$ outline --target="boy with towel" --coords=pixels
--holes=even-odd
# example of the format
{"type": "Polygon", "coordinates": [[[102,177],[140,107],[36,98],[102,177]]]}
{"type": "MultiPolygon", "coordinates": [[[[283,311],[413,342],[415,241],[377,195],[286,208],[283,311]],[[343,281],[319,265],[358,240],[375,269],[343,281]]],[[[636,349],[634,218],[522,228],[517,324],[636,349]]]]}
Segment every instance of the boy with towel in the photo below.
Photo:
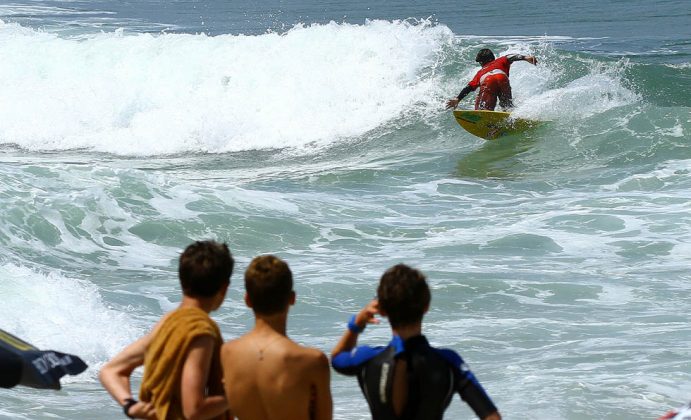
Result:
{"type": "Polygon", "coordinates": [[[179,263],[179,276],[183,294],[182,300],[177,309],[163,316],[150,333],[131,344],[102,367],[99,377],[104,387],[122,407],[125,415],[130,418],[189,419],[230,418],[227,401],[223,393],[223,389],[219,356],[222,339],[218,326],[209,316],[209,312],[218,309],[223,302],[230,282],[234,261],[226,245],[211,241],[201,241],[189,245],[182,254],[179,263]],[[133,398],[130,388],[130,376],[133,370],[144,364],[144,374],[139,395],[140,402],[133,398]]]}
{"type": "Polygon", "coordinates": [[[286,326],[289,307],[295,303],[292,274],[287,264],[275,256],[268,255],[256,257],[245,272],[246,304],[253,310],[255,317],[255,326],[250,332],[223,345],[221,353],[226,394],[230,408],[240,420],[281,420],[332,419],[332,402],[330,390],[330,371],[327,357],[319,350],[300,346],[286,336],[286,326]]]}

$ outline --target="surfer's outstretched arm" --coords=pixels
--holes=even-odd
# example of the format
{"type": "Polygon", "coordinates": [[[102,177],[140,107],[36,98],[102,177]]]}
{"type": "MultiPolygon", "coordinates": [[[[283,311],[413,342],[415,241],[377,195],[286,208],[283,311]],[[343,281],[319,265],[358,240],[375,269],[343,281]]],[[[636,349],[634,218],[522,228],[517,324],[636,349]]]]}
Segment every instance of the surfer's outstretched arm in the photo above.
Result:
{"type": "Polygon", "coordinates": [[[456,98],[448,100],[446,104],[446,109],[456,108],[462,99],[474,90],[470,85],[466,85],[456,98]]]}
{"type": "Polygon", "coordinates": [[[526,61],[536,66],[538,62],[536,57],[531,55],[511,54],[507,55],[507,59],[512,63],[518,61],[526,61]]]}

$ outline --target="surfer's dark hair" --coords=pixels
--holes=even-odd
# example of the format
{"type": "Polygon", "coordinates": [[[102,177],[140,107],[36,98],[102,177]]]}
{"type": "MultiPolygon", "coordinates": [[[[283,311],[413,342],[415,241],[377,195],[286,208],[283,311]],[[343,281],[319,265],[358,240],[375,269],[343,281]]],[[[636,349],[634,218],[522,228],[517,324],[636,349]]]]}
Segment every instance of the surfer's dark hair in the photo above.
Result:
{"type": "Polygon", "coordinates": [[[382,276],[377,291],[379,307],[388,318],[392,327],[407,326],[421,321],[431,301],[431,294],[424,275],[419,271],[404,264],[399,264],[389,268],[382,276]]]}
{"type": "Polygon", "coordinates": [[[482,49],[477,53],[475,61],[483,65],[492,61],[495,60],[495,56],[491,50],[486,48],[482,49]]]}
{"type": "Polygon", "coordinates": [[[245,273],[245,286],[247,294],[253,310],[256,314],[271,315],[284,311],[288,306],[293,295],[293,280],[292,273],[287,263],[275,256],[271,255],[265,255],[256,257],[252,260],[245,273]]]}
{"type": "Polygon", "coordinates": [[[234,265],[234,260],[226,244],[213,241],[197,241],[186,248],[180,257],[178,272],[183,294],[194,297],[212,297],[230,283],[230,279],[234,265]]]}

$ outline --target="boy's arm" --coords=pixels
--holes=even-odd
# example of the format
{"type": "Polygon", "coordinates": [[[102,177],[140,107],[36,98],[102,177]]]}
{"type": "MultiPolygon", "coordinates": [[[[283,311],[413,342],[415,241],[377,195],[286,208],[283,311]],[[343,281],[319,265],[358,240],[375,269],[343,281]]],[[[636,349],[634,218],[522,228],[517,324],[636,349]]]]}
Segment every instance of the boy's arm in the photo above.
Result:
{"type": "Polygon", "coordinates": [[[377,299],[374,299],[365,306],[354,318],[353,322],[349,322],[348,327],[337,344],[331,351],[331,357],[334,357],[340,353],[350,351],[356,346],[359,333],[370,323],[376,323],[380,322],[374,317],[379,312],[377,299]]]}
{"type": "Polygon", "coordinates": [[[182,407],[185,418],[190,420],[211,418],[222,414],[229,409],[225,395],[206,396],[206,387],[209,375],[209,371],[214,350],[215,341],[213,337],[205,335],[195,338],[192,342],[183,366],[181,381],[181,389],[182,407]]]}
{"type": "MultiPolygon", "coordinates": [[[[130,382],[130,376],[133,371],[144,363],[144,357],[146,350],[151,342],[153,333],[149,333],[125,348],[102,367],[99,373],[99,378],[103,386],[115,400],[122,406],[126,404],[128,400],[133,399],[130,382]]],[[[131,416],[137,418],[148,418],[154,416],[154,409],[152,405],[146,402],[138,402],[127,409],[127,413],[131,416]]]]}
{"type": "Polygon", "coordinates": [[[314,417],[315,420],[331,420],[333,415],[333,406],[330,388],[330,371],[329,362],[325,354],[320,351],[316,361],[314,385],[316,389],[316,395],[314,417]]]}
{"type": "Polygon", "coordinates": [[[464,401],[466,402],[479,418],[483,420],[501,420],[501,416],[498,410],[482,386],[462,358],[455,351],[448,349],[437,349],[436,352],[450,364],[453,371],[456,390],[464,401]]]}
{"type": "Polygon", "coordinates": [[[480,419],[485,420],[501,420],[501,415],[491,399],[473,373],[457,354],[456,356],[460,362],[456,366],[455,371],[458,376],[457,385],[457,391],[463,400],[467,403],[480,419]]]}

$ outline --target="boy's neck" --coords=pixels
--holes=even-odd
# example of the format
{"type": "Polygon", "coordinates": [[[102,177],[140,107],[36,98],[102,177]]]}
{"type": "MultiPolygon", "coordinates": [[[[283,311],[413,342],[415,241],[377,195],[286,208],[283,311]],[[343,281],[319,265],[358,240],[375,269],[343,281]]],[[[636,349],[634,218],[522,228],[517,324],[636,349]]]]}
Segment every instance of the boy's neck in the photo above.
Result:
{"type": "Polygon", "coordinates": [[[184,295],[178,308],[188,308],[192,307],[200,309],[209,314],[214,308],[214,298],[200,298],[184,295]]]}
{"type": "Polygon", "coordinates": [[[255,322],[254,331],[260,333],[267,333],[272,331],[285,336],[286,334],[287,320],[288,312],[286,311],[281,313],[268,315],[259,314],[255,313],[255,322]]]}
{"type": "Polygon", "coordinates": [[[393,333],[398,336],[404,341],[412,337],[422,335],[422,322],[411,324],[412,325],[399,326],[395,328],[392,327],[393,333]]]}

